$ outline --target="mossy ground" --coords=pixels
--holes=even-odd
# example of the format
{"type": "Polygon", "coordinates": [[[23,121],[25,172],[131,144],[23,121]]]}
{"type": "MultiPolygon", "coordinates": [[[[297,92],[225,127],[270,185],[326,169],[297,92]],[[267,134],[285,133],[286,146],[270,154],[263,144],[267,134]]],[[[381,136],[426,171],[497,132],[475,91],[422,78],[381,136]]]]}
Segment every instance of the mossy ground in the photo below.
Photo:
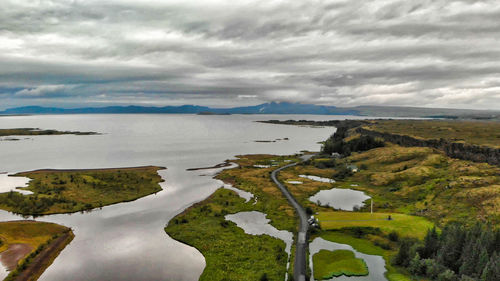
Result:
{"type": "Polygon", "coordinates": [[[242,229],[232,222],[226,220],[225,215],[254,209],[251,201],[246,203],[233,191],[221,188],[207,199],[191,207],[170,221],[165,230],[172,238],[197,248],[205,256],[206,266],[199,280],[258,280],[265,274],[269,280],[283,280],[286,272],[287,255],[285,251],[285,244],[282,240],[266,235],[252,235],[244,233],[242,229]]]}
{"type": "Polygon", "coordinates": [[[314,272],[314,277],[316,280],[327,279],[343,275],[348,276],[365,276],[369,274],[366,263],[362,259],[356,258],[353,252],[348,250],[337,250],[333,251],[321,250],[313,256],[314,272]]]}
{"type": "MultiPolygon", "coordinates": [[[[254,199],[247,202],[232,191],[224,189],[220,189],[204,201],[194,205],[181,214],[171,220],[165,230],[172,238],[197,248],[204,255],[207,265],[199,280],[259,280],[265,273],[269,280],[283,280],[286,273],[286,264],[288,259],[283,241],[266,235],[255,235],[245,234],[243,230],[224,218],[225,215],[246,211],[259,211],[267,215],[271,225],[280,230],[285,230],[295,233],[297,228],[298,222],[294,212],[276,185],[271,181],[269,174],[273,169],[299,159],[293,156],[285,157],[266,155],[241,155],[234,161],[239,167],[222,171],[216,178],[231,184],[236,188],[250,192],[255,196],[256,204],[254,199]],[[266,165],[270,168],[258,168],[253,165],[266,165]]],[[[288,272],[293,272],[292,263],[288,272]]],[[[292,260],[294,251],[292,247],[292,260]]]]}
{"type": "Polygon", "coordinates": [[[95,208],[121,202],[130,201],[162,190],[159,184],[162,180],[157,171],[164,168],[152,166],[145,167],[90,170],[43,170],[19,173],[15,175],[31,178],[28,188],[23,188],[35,193],[30,195],[24,195],[16,192],[0,193],[0,208],[13,212],[25,215],[39,215],[76,212],[95,208]]]}
{"type": "Polygon", "coordinates": [[[387,271],[385,275],[389,281],[397,281],[402,280],[407,281],[411,280],[407,272],[402,268],[392,266],[391,261],[397,250],[397,244],[389,240],[385,235],[378,234],[369,234],[369,229],[366,234],[362,234],[357,237],[357,235],[353,233],[351,229],[342,229],[344,230],[332,231],[322,231],[312,236],[312,238],[316,237],[320,237],[326,240],[342,244],[347,244],[353,247],[357,251],[365,254],[382,256],[385,261],[385,266],[387,271]]]}

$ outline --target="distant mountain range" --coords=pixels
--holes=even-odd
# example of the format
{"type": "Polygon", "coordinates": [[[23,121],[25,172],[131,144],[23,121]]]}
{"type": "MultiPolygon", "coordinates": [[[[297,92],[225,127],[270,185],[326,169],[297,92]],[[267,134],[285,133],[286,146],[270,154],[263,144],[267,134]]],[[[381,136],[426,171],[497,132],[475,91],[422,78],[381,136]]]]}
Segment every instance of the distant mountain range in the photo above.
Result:
{"type": "Polygon", "coordinates": [[[203,106],[190,105],[155,107],[133,106],[84,107],[86,108],[63,108],[51,107],[29,106],[13,108],[0,112],[0,115],[29,115],[52,114],[201,114],[205,115],[230,114],[303,114],[326,115],[348,115],[382,117],[424,117],[447,118],[454,119],[459,118],[482,119],[500,119],[500,111],[471,110],[455,109],[427,108],[386,106],[360,106],[347,108],[309,104],[281,102],[272,102],[253,106],[226,108],[214,108],[203,106]]]}
{"type": "Polygon", "coordinates": [[[120,114],[135,113],[178,114],[308,114],[331,115],[359,115],[359,112],[355,110],[339,108],[332,106],[323,106],[308,104],[290,103],[282,102],[280,103],[274,102],[254,106],[225,108],[214,108],[202,106],[190,105],[175,106],[155,107],[133,106],[120,106],[98,107],[74,108],[68,109],[51,107],[29,106],[8,109],[0,113],[4,115],[23,114],[120,114]]]}

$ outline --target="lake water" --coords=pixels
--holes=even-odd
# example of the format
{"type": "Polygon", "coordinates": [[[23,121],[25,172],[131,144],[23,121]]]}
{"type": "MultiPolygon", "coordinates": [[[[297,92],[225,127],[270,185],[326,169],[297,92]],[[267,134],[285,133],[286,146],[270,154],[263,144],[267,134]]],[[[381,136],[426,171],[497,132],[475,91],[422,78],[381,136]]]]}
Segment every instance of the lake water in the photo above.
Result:
{"type": "Polygon", "coordinates": [[[309,200],[320,205],[325,206],[329,206],[334,208],[343,210],[352,211],[355,206],[361,207],[364,206],[364,201],[371,198],[371,197],[365,194],[364,192],[350,189],[334,188],[328,190],[322,190],[313,196],[309,198],[309,200]]]}
{"type": "Polygon", "coordinates": [[[12,191],[18,192],[24,194],[33,194],[33,192],[27,190],[17,189],[23,187],[27,187],[30,181],[30,179],[26,177],[13,177],[6,173],[2,173],[1,175],[0,173],[0,193],[2,193],[12,191]]]}
{"type": "MultiPolygon", "coordinates": [[[[22,171],[47,168],[59,169],[117,167],[152,165],[164,166],[169,169],[158,172],[166,181],[161,184],[164,190],[136,201],[108,206],[93,212],[44,216],[36,220],[58,223],[72,228],[76,236],[39,280],[197,280],[205,267],[204,257],[196,249],[173,240],[164,232],[164,228],[170,219],[194,203],[203,200],[221,186],[221,182],[207,175],[207,170],[186,171],[187,168],[209,167],[240,154],[262,153],[281,154],[291,154],[306,150],[320,150],[320,145],[316,143],[324,140],[334,132],[334,128],[314,128],[256,123],[255,120],[281,119],[306,119],[313,120],[346,119],[342,116],[244,115],[218,116],[179,115],[48,115],[44,116],[28,116],[0,117],[0,128],[35,127],[39,128],[78,131],[96,131],[104,134],[91,136],[62,135],[58,136],[34,136],[27,140],[0,142],[0,172],[16,173],[22,171]],[[254,143],[254,139],[277,139],[286,137],[290,140],[273,143],[254,143]]],[[[24,218],[0,210],[0,221],[16,220],[24,218]]]]}

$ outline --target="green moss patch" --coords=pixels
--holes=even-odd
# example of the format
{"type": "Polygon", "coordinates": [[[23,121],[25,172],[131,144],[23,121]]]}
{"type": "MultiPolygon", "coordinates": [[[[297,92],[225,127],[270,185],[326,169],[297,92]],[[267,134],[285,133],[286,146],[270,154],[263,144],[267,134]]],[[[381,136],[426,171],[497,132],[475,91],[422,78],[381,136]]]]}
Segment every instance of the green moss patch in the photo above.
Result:
{"type": "Polygon", "coordinates": [[[351,276],[367,276],[369,273],[366,263],[362,259],[356,258],[353,252],[348,250],[334,250],[336,251],[321,250],[313,256],[314,278],[318,280],[325,279],[329,279],[333,277],[337,277],[342,275],[351,276]]]}
{"type": "Polygon", "coordinates": [[[246,203],[233,191],[221,188],[205,200],[194,205],[170,221],[165,230],[172,238],[196,248],[202,253],[206,261],[206,266],[199,280],[259,280],[265,277],[269,280],[283,280],[286,272],[287,255],[285,251],[285,242],[267,235],[253,235],[247,234],[234,223],[226,220],[224,215],[251,210],[256,207],[250,202],[246,203]]]}

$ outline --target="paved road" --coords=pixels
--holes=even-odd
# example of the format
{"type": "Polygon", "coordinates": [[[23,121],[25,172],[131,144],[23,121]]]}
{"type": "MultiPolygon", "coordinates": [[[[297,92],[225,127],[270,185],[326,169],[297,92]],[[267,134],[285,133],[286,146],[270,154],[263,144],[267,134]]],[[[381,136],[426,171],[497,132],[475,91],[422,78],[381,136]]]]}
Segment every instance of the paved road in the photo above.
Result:
{"type": "MultiPolygon", "coordinates": [[[[307,237],[308,226],[309,226],[307,221],[308,217],[305,211],[288,190],[277,178],[277,174],[282,170],[296,165],[299,163],[294,163],[282,167],[275,170],[271,173],[271,178],[280,189],[290,203],[295,209],[300,219],[300,225],[296,243],[296,248],[294,268],[294,280],[299,281],[305,281],[306,271],[306,261],[307,237]]],[[[301,157],[303,161],[306,161],[315,155],[306,155],[301,157]]]]}

